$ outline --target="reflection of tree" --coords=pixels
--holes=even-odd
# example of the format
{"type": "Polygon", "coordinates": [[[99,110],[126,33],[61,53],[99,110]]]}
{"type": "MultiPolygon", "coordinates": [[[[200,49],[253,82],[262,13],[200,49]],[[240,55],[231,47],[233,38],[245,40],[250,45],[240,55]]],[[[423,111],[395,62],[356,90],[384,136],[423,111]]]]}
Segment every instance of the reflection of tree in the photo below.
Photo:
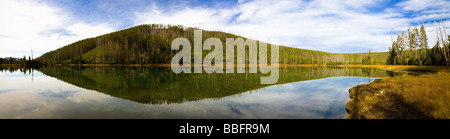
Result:
{"type": "Polygon", "coordinates": [[[4,73],[3,72],[7,73],[7,72],[11,73],[18,72],[18,71],[23,73],[25,75],[29,75],[31,74],[32,79],[31,79],[33,83],[34,79],[34,71],[35,69],[30,67],[22,66],[18,66],[6,67],[0,66],[0,73],[4,73]]]}
{"type": "MultiPolygon", "coordinates": [[[[66,67],[62,68],[58,67],[47,67],[38,69],[42,72],[47,75],[80,87],[104,93],[112,96],[130,100],[141,103],[161,104],[180,103],[187,101],[194,101],[206,98],[219,98],[265,87],[270,85],[260,84],[260,77],[269,75],[254,74],[244,73],[240,74],[236,73],[232,74],[228,73],[220,74],[174,74],[170,68],[129,67],[66,67]]],[[[308,68],[280,68],[280,76],[277,84],[281,84],[338,76],[370,76],[374,75],[379,77],[386,76],[386,71],[373,69],[367,72],[360,68],[342,68],[310,67],[308,68]]]]}
{"type": "Polygon", "coordinates": [[[19,71],[20,72],[24,73],[25,75],[28,74],[32,74],[34,70],[34,69],[30,67],[16,66],[10,67],[6,67],[0,66],[0,72],[7,72],[11,73],[19,71]]]}

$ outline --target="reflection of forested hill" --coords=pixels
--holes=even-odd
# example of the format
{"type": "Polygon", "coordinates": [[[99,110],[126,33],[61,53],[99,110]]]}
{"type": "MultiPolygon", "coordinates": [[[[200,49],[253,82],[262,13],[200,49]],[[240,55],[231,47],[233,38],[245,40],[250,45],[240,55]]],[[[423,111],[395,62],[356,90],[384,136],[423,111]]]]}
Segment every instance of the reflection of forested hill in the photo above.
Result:
{"type": "MultiPolygon", "coordinates": [[[[270,85],[260,84],[260,74],[240,74],[236,73],[232,74],[174,74],[170,68],[131,67],[46,67],[38,69],[43,73],[63,81],[86,89],[93,90],[113,96],[141,103],[161,104],[180,103],[187,101],[194,101],[206,98],[219,98],[265,87],[270,85]]],[[[387,72],[383,70],[373,69],[349,68],[280,68],[280,76],[277,84],[281,84],[337,76],[364,76],[379,77],[386,76],[387,72]]]]}

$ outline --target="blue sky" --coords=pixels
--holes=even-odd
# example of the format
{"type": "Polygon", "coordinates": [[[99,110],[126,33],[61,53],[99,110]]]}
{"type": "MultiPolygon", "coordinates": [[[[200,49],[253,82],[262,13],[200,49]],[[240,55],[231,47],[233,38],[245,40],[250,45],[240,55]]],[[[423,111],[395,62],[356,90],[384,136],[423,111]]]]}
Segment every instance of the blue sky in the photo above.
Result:
{"type": "Polygon", "coordinates": [[[332,52],[342,52],[349,53],[373,51],[387,51],[391,40],[391,36],[401,31],[405,31],[409,26],[415,27],[425,23],[430,46],[434,45],[435,39],[434,21],[442,17],[447,30],[450,25],[450,2],[445,0],[407,0],[401,1],[385,0],[251,0],[210,1],[206,0],[189,1],[179,0],[163,0],[159,1],[141,0],[1,0],[0,5],[0,46],[0,57],[14,56],[21,57],[30,55],[32,47],[36,57],[44,53],[85,38],[92,37],[142,24],[156,23],[182,25],[192,27],[197,27],[208,30],[216,30],[228,32],[263,41],[271,42],[276,39],[278,44],[300,48],[332,52]]]}

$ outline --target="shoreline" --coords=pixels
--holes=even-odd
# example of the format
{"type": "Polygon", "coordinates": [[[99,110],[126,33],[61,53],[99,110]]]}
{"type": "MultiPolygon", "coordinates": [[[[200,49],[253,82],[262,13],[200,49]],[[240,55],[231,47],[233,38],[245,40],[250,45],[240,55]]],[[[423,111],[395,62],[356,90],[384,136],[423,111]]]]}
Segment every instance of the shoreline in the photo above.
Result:
{"type": "MultiPolygon", "coordinates": [[[[279,64],[278,66],[279,68],[296,67],[340,67],[345,68],[343,67],[352,68],[373,68],[391,71],[398,72],[420,72],[418,73],[433,72],[435,73],[440,72],[450,72],[450,66],[427,66],[429,65],[424,66],[408,65],[335,65],[313,64],[279,64]]],[[[64,67],[72,67],[76,66],[93,67],[168,67],[168,68],[172,67],[171,64],[57,64],[55,65],[51,65],[49,66],[64,67]]],[[[0,67],[28,67],[28,66],[20,64],[0,64],[0,67]]],[[[251,65],[247,64],[243,65],[236,65],[235,63],[234,67],[259,67],[259,65],[251,65]]],[[[196,67],[202,65],[196,65],[192,64],[191,67],[196,67]]],[[[226,65],[224,64],[223,68],[225,69],[226,65]]]]}
{"type": "MultiPolygon", "coordinates": [[[[450,66],[433,66],[425,65],[421,66],[413,65],[366,65],[357,64],[341,65],[336,65],[316,64],[278,64],[280,68],[281,67],[354,67],[371,68],[375,68],[391,70],[398,69],[427,69],[434,68],[441,69],[449,67],[450,66]]],[[[141,67],[149,66],[170,67],[171,67],[171,64],[56,64],[54,65],[49,65],[52,66],[128,66],[132,67],[143,66],[141,67]]],[[[21,64],[0,64],[0,66],[24,66],[21,64]]],[[[245,64],[245,67],[251,67],[256,66],[260,67],[257,65],[253,65],[245,64]]],[[[196,65],[192,64],[192,66],[199,66],[201,65],[196,65]]],[[[224,64],[224,67],[226,67],[226,64],[224,64]]],[[[238,66],[235,63],[235,67],[238,66]]]]}
{"type": "Polygon", "coordinates": [[[439,72],[435,74],[428,74],[417,76],[405,75],[393,77],[386,77],[374,80],[374,81],[368,84],[360,84],[349,89],[349,94],[350,98],[346,105],[347,116],[344,118],[351,119],[450,119],[450,85],[447,83],[450,82],[450,72],[439,72]]]}
{"type": "Polygon", "coordinates": [[[415,76],[405,74],[401,76],[391,77],[385,77],[375,80],[368,84],[360,84],[349,89],[349,96],[350,98],[346,104],[346,108],[347,114],[346,119],[450,119],[450,85],[447,83],[450,82],[450,66],[399,66],[391,65],[375,66],[369,65],[368,67],[380,68],[391,71],[399,72],[426,73],[415,76]]]}

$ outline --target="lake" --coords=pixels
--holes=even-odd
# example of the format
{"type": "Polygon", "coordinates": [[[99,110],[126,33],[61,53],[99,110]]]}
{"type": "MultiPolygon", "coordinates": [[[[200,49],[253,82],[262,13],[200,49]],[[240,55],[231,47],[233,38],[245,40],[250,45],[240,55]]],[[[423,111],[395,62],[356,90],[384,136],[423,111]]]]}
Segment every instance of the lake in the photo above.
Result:
{"type": "Polygon", "coordinates": [[[209,74],[174,74],[170,68],[142,67],[43,67],[38,69],[10,68],[2,67],[0,71],[0,118],[153,118],[157,119],[180,118],[205,118],[210,119],[221,118],[244,119],[248,118],[265,119],[289,119],[293,118],[324,119],[340,119],[346,117],[345,105],[349,98],[348,89],[361,83],[368,83],[379,77],[394,76],[398,73],[378,69],[360,68],[316,67],[303,67],[281,68],[278,83],[272,85],[260,84],[260,77],[266,75],[245,73],[209,74]]]}

